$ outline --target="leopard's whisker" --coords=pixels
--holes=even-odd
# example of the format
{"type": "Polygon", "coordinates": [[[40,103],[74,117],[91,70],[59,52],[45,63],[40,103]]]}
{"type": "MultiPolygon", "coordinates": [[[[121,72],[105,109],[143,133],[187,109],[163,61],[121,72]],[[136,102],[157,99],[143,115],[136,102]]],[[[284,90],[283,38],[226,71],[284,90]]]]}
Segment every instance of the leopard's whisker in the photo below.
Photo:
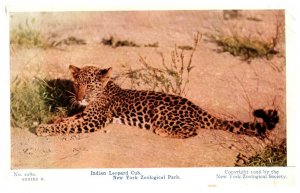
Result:
{"type": "Polygon", "coordinates": [[[75,96],[75,93],[71,92],[72,91],[67,91],[71,96],[75,96]]]}

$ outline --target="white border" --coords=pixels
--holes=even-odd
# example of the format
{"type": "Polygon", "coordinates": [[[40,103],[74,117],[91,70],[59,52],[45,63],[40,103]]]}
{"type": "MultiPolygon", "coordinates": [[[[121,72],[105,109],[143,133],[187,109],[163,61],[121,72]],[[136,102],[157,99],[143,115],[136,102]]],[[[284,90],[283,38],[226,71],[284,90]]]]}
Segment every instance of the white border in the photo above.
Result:
{"type": "MultiPolygon", "coordinates": [[[[266,0],[251,0],[247,1],[233,0],[222,1],[178,0],[153,0],[149,1],[135,0],[131,0],[87,1],[73,0],[69,1],[53,0],[43,1],[43,5],[34,0],[21,1],[13,0],[0,4],[1,24],[0,51],[0,83],[1,109],[0,146],[0,188],[1,192],[55,192],[65,192],[77,190],[78,192],[96,190],[100,192],[111,190],[123,192],[132,191],[132,192],[141,191],[146,192],[150,191],[183,192],[217,192],[225,190],[232,192],[236,191],[243,192],[253,191],[260,187],[262,191],[283,192],[281,191],[294,192],[297,184],[271,184],[275,182],[270,182],[263,186],[259,183],[254,182],[250,183],[229,181],[217,187],[208,187],[209,182],[211,176],[227,168],[199,168],[175,169],[177,173],[181,174],[185,179],[176,183],[171,183],[163,181],[153,182],[152,181],[119,183],[110,180],[99,178],[92,178],[88,176],[89,170],[29,170],[36,172],[40,175],[48,178],[47,183],[19,183],[12,175],[10,168],[10,136],[9,105],[10,101],[9,94],[9,51],[8,47],[9,43],[8,32],[8,16],[5,10],[10,12],[53,11],[75,11],[126,10],[205,10],[228,9],[286,9],[286,42],[287,70],[287,104],[288,166],[297,166],[286,169],[291,176],[296,178],[295,171],[298,167],[297,162],[297,145],[298,141],[297,133],[299,105],[299,68],[297,54],[299,54],[299,40],[296,26],[296,22],[299,18],[297,12],[297,8],[296,1],[266,0]],[[85,181],[82,177],[86,177],[85,181]]],[[[170,170],[174,173],[174,169],[143,169],[142,171],[150,171],[154,173],[165,173],[170,170]]]]}
{"type": "Polygon", "coordinates": [[[89,11],[114,10],[118,11],[131,10],[213,10],[220,9],[218,10],[227,9],[283,9],[287,7],[287,1],[277,0],[247,0],[242,1],[238,0],[226,0],[228,1],[216,0],[205,1],[197,0],[143,0],[145,1],[137,0],[112,0],[108,1],[94,0],[88,0],[84,1],[80,0],[67,0],[63,1],[59,0],[45,0],[41,2],[37,2],[34,0],[25,1],[19,0],[9,0],[6,4],[10,11],[18,12],[27,11],[25,12],[36,11],[83,11],[81,10],[89,11]]]}

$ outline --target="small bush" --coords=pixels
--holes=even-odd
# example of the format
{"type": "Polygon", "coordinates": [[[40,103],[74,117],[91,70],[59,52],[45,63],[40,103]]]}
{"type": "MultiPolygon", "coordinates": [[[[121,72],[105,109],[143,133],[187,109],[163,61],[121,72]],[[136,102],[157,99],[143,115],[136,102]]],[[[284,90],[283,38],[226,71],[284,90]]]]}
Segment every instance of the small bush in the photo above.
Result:
{"type": "MultiPolygon", "coordinates": [[[[229,23],[225,22],[226,25],[221,28],[215,27],[213,30],[217,32],[212,35],[208,35],[208,38],[217,44],[221,49],[218,51],[228,52],[234,56],[238,56],[246,60],[250,61],[255,58],[265,58],[269,60],[273,58],[274,55],[278,54],[280,49],[281,49],[279,45],[284,41],[285,28],[284,21],[284,17],[279,11],[276,17],[276,22],[274,25],[274,31],[272,31],[273,35],[266,37],[260,38],[262,37],[254,37],[250,34],[246,36],[242,35],[237,31],[236,24],[232,25],[229,23]]],[[[262,21],[259,19],[254,17],[250,17],[245,19],[257,22],[262,21]]],[[[231,13],[239,15],[239,11],[236,11],[231,13]]],[[[229,16],[231,12],[229,10],[229,16]]]]}
{"type": "Polygon", "coordinates": [[[145,44],[144,47],[159,47],[159,43],[158,42],[154,42],[154,43],[145,44]]]}
{"type": "Polygon", "coordinates": [[[37,79],[32,80],[16,77],[11,84],[11,123],[13,127],[20,127],[33,128],[42,122],[46,122],[50,120],[52,116],[50,109],[46,106],[44,102],[43,97],[45,97],[45,86],[44,82],[37,79]]]}
{"type": "Polygon", "coordinates": [[[19,24],[18,28],[12,29],[10,35],[10,44],[22,47],[31,48],[42,48],[44,49],[49,48],[53,48],[57,47],[61,45],[84,45],[86,44],[85,40],[77,38],[73,36],[70,36],[64,39],[58,41],[56,40],[51,40],[51,37],[47,38],[43,35],[42,35],[40,31],[34,28],[35,20],[34,18],[30,20],[30,23],[27,18],[25,24],[26,25],[19,24]]]}
{"type": "Polygon", "coordinates": [[[11,123],[13,127],[25,127],[30,129],[34,128],[41,123],[46,123],[58,116],[60,117],[64,117],[68,115],[76,113],[77,109],[72,106],[70,100],[73,86],[71,81],[67,80],[52,80],[48,81],[41,79],[37,78],[29,79],[16,77],[11,83],[11,123]]]}
{"type": "Polygon", "coordinates": [[[56,47],[62,45],[85,45],[86,43],[87,42],[83,39],[80,39],[73,36],[70,36],[70,37],[63,39],[59,41],[52,41],[50,44],[51,47],[56,47]]]}
{"type": "Polygon", "coordinates": [[[278,145],[269,145],[261,152],[260,152],[253,156],[246,158],[242,158],[240,154],[238,156],[238,161],[241,160],[243,160],[243,164],[242,165],[238,164],[235,165],[240,166],[249,166],[253,167],[260,166],[287,166],[287,150],[286,143],[285,141],[278,145]]]}
{"type": "Polygon", "coordinates": [[[109,37],[111,38],[103,38],[101,43],[105,45],[115,47],[113,48],[120,47],[125,47],[123,46],[132,47],[139,47],[141,46],[132,41],[124,40],[117,40],[112,36],[109,37]]]}
{"type": "Polygon", "coordinates": [[[34,29],[33,26],[35,22],[35,20],[34,18],[30,20],[30,23],[27,18],[26,21],[25,25],[20,24],[19,23],[18,28],[12,29],[10,35],[10,44],[24,47],[31,48],[35,47],[44,48],[48,47],[49,45],[45,39],[38,30],[34,29]]]}
{"type": "Polygon", "coordinates": [[[103,38],[101,42],[104,45],[108,46],[112,46],[113,48],[122,47],[143,47],[141,46],[148,47],[158,47],[159,45],[159,43],[157,42],[145,44],[138,44],[133,41],[127,40],[118,40],[112,36],[108,37],[110,38],[103,38]]]}
{"type": "Polygon", "coordinates": [[[271,59],[274,55],[278,53],[275,49],[276,44],[275,41],[270,42],[266,42],[249,38],[237,36],[211,36],[212,40],[216,42],[222,49],[223,52],[228,52],[234,56],[239,56],[246,60],[260,57],[264,57],[268,59],[271,59]]]}
{"type": "Polygon", "coordinates": [[[189,82],[189,75],[192,69],[193,69],[192,62],[193,55],[197,47],[200,40],[200,36],[198,32],[194,39],[194,46],[189,56],[188,60],[185,60],[185,55],[184,50],[178,51],[176,44],[174,49],[171,53],[171,63],[166,63],[163,53],[159,53],[162,60],[162,64],[161,67],[154,67],[146,61],[146,59],[140,56],[140,62],[143,67],[138,69],[134,70],[130,68],[125,70],[124,76],[130,79],[133,88],[138,88],[143,85],[147,90],[159,91],[179,95],[185,95],[187,92],[187,85],[189,82]]]}

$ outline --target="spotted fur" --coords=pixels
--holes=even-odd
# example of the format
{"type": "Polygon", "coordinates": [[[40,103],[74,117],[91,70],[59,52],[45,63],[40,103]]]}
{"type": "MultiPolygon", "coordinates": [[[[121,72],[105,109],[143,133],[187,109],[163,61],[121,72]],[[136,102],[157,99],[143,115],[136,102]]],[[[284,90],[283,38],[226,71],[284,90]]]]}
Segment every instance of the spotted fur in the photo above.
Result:
{"type": "Polygon", "coordinates": [[[119,122],[131,126],[142,128],[153,132],[159,135],[176,138],[186,138],[196,136],[200,129],[215,129],[224,130],[238,134],[242,134],[252,136],[264,137],[267,130],[273,130],[279,121],[279,117],[276,110],[266,110],[259,109],[254,111],[252,115],[263,120],[251,122],[230,121],[215,117],[185,98],[160,92],[132,90],[128,89],[123,89],[110,80],[112,69],[101,69],[90,66],[79,68],[71,65],[69,68],[73,77],[76,96],[78,103],[86,106],[83,112],[72,117],[67,118],[52,124],[42,124],[36,129],[36,134],[40,136],[45,136],[75,133],[88,133],[97,131],[103,128],[108,124],[114,122],[119,122]]]}

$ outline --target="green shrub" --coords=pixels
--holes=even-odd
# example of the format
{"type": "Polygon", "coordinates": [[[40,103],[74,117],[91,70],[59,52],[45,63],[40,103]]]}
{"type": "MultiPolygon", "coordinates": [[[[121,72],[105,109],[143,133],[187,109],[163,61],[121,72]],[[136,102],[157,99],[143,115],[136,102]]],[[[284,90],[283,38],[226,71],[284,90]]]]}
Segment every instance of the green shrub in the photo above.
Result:
{"type": "Polygon", "coordinates": [[[72,82],[68,80],[45,80],[38,78],[23,78],[17,77],[12,80],[11,85],[11,123],[13,127],[25,127],[31,129],[42,123],[46,123],[52,120],[57,116],[64,117],[68,115],[75,114],[78,110],[77,106],[72,106],[70,100],[71,94],[73,90],[72,82]]]}
{"type": "Polygon", "coordinates": [[[35,20],[34,18],[30,20],[30,23],[27,18],[25,24],[26,25],[19,24],[17,28],[12,29],[10,33],[10,44],[12,45],[29,48],[44,48],[42,49],[50,48],[54,48],[63,45],[85,45],[86,41],[82,39],[71,36],[68,37],[60,40],[51,40],[52,38],[50,37],[46,38],[39,30],[34,28],[35,20]]]}
{"type": "Polygon", "coordinates": [[[236,166],[252,166],[250,167],[262,166],[266,167],[267,166],[287,166],[287,152],[286,141],[285,141],[278,145],[269,145],[260,152],[253,156],[249,157],[243,157],[240,153],[237,157],[238,159],[236,163],[236,166]],[[239,160],[243,160],[243,164],[237,164],[239,160]]]}
{"type": "Polygon", "coordinates": [[[41,48],[45,48],[49,46],[47,43],[47,42],[43,36],[42,38],[41,32],[33,28],[34,22],[35,24],[35,20],[34,18],[30,20],[30,23],[27,18],[25,24],[26,25],[19,24],[17,28],[11,30],[10,35],[10,44],[28,48],[38,47],[41,48]]]}
{"type": "Polygon", "coordinates": [[[264,151],[253,156],[249,158],[248,162],[246,162],[245,166],[287,166],[287,154],[286,143],[282,143],[282,144],[275,146],[267,146],[264,150],[264,151]]]}
{"type": "Polygon", "coordinates": [[[268,59],[270,59],[279,52],[275,50],[275,46],[276,44],[274,41],[270,42],[266,42],[259,40],[244,37],[238,36],[211,36],[212,40],[216,42],[222,49],[223,52],[228,52],[234,56],[239,56],[246,60],[255,58],[264,57],[268,59]]]}

